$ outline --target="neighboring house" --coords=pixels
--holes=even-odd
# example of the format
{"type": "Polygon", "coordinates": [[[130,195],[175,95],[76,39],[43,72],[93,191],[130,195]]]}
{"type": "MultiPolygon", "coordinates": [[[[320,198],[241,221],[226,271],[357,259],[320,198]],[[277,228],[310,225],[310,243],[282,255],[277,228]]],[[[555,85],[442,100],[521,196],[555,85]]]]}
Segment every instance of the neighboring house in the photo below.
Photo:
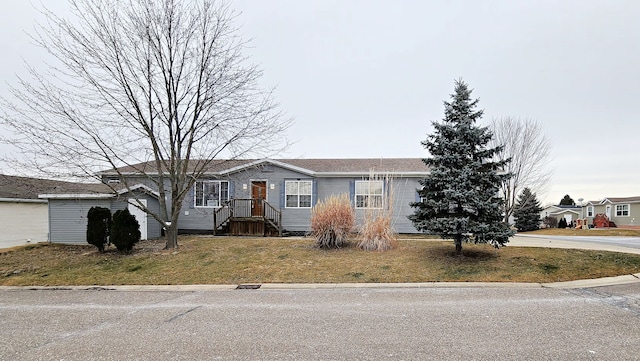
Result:
{"type": "MultiPolygon", "coordinates": [[[[398,159],[299,159],[221,160],[213,162],[183,201],[179,222],[179,233],[201,233],[228,232],[235,234],[280,234],[284,233],[304,234],[310,230],[311,209],[316,203],[332,195],[348,194],[360,223],[366,212],[393,207],[394,227],[399,233],[418,233],[407,216],[414,212],[409,203],[418,201],[418,180],[428,175],[428,170],[421,158],[403,158],[398,159]]],[[[92,205],[101,205],[113,210],[127,206],[127,192],[144,192],[144,199],[150,206],[158,207],[157,189],[151,189],[151,183],[139,173],[138,169],[146,169],[148,175],[150,163],[120,168],[119,172],[128,176],[126,184],[138,184],[119,194],[108,192],[97,194],[55,194],[41,195],[50,202],[51,242],[85,242],[86,221],[61,224],[54,222],[64,215],[85,216],[92,205]]],[[[146,217],[148,238],[160,237],[161,225],[150,217],[146,217]]],[[[105,183],[117,181],[117,172],[113,170],[99,173],[105,183]]]]}
{"type": "Polygon", "coordinates": [[[44,242],[48,240],[49,224],[47,199],[39,199],[38,194],[53,192],[75,192],[87,186],[85,184],[34,178],[4,175],[0,175],[0,224],[2,225],[0,235],[0,245],[17,245],[32,242],[44,242]]]}
{"type": "Polygon", "coordinates": [[[583,206],[584,217],[587,218],[588,224],[593,224],[594,217],[598,214],[606,215],[609,220],[615,224],[609,226],[626,227],[635,227],[640,226],[640,219],[635,221],[636,217],[640,216],[640,196],[635,196],[633,197],[607,197],[600,201],[590,201],[583,206]]]}
{"type": "Polygon", "coordinates": [[[583,218],[582,209],[580,206],[562,205],[549,205],[543,209],[540,213],[540,217],[542,221],[546,217],[550,217],[554,218],[558,221],[562,218],[564,218],[568,224],[577,220],[578,219],[583,218]]]}

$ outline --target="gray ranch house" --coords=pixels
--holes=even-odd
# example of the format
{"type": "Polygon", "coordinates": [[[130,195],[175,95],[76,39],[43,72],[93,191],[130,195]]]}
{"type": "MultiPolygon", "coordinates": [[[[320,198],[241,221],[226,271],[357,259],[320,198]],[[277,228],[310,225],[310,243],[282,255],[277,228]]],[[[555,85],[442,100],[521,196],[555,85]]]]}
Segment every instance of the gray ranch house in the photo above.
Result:
{"type": "MultiPolygon", "coordinates": [[[[393,226],[398,233],[418,233],[407,216],[414,212],[409,203],[419,201],[417,190],[420,186],[418,181],[429,173],[427,167],[420,158],[384,158],[380,159],[250,159],[220,160],[211,163],[184,199],[179,220],[179,232],[185,234],[191,233],[247,235],[263,235],[304,234],[309,231],[312,207],[319,201],[338,194],[348,194],[360,223],[367,212],[393,208],[393,226]]],[[[48,194],[40,196],[49,202],[50,242],[85,243],[86,215],[91,206],[102,206],[114,211],[127,207],[133,212],[137,211],[132,198],[133,193],[150,207],[159,207],[157,189],[136,170],[145,169],[145,163],[134,166],[99,173],[103,181],[104,191],[81,194],[48,194]],[[106,190],[119,182],[118,173],[127,175],[126,185],[136,184],[116,192],[106,190]]],[[[162,235],[162,226],[147,214],[133,213],[144,228],[141,233],[148,238],[156,238],[162,235]]]]}

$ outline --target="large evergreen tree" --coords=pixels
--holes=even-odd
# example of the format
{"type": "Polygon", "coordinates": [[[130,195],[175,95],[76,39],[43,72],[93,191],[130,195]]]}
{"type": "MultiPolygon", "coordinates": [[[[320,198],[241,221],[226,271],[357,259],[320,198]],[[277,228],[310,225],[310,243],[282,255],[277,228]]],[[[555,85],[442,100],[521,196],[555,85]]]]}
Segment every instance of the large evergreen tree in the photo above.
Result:
{"type": "Polygon", "coordinates": [[[540,212],[542,211],[542,207],[537,199],[536,194],[531,192],[530,188],[524,188],[518,198],[514,212],[515,222],[515,226],[517,230],[522,232],[527,231],[531,231],[539,229],[540,225],[540,212]]]}
{"type": "Polygon", "coordinates": [[[451,102],[445,102],[445,115],[442,123],[432,122],[435,130],[422,144],[432,156],[423,160],[430,170],[430,174],[419,182],[424,187],[418,191],[423,201],[410,204],[415,208],[414,214],[409,217],[417,229],[437,234],[444,239],[454,239],[456,254],[462,255],[462,242],[490,243],[496,247],[504,245],[514,233],[502,219],[502,200],[499,194],[499,187],[507,175],[498,173],[508,160],[492,161],[493,156],[500,148],[488,148],[487,145],[493,135],[487,127],[481,127],[475,124],[482,116],[483,110],[476,110],[479,99],[471,100],[471,89],[461,79],[455,82],[455,93],[451,95],[451,102]]]}

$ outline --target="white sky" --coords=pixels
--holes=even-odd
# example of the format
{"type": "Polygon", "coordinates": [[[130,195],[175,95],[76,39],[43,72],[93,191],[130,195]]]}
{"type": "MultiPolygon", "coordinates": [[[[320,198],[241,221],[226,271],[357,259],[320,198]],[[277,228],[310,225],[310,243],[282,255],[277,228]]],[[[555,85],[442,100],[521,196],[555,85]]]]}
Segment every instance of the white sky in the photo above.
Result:
{"type": "MultiPolygon", "coordinates": [[[[538,194],[543,203],[557,203],[567,193],[574,199],[596,200],[605,197],[640,196],[638,181],[640,171],[638,102],[640,75],[640,1],[510,1],[454,1],[236,0],[232,6],[241,13],[238,19],[242,37],[254,39],[247,54],[264,69],[264,86],[275,85],[277,98],[283,110],[296,121],[287,135],[295,144],[281,157],[334,158],[426,157],[426,152],[420,144],[432,130],[431,121],[443,119],[443,102],[453,90],[454,80],[460,78],[469,83],[485,112],[484,124],[494,117],[511,116],[538,120],[553,145],[552,156],[553,179],[545,191],[538,194]]],[[[42,54],[23,32],[31,32],[37,13],[27,1],[0,0],[0,94],[5,94],[7,83],[14,83],[16,74],[24,74],[23,58],[33,64],[42,54]]],[[[65,0],[45,0],[47,7],[65,12],[67,7],[65,0]]]]}

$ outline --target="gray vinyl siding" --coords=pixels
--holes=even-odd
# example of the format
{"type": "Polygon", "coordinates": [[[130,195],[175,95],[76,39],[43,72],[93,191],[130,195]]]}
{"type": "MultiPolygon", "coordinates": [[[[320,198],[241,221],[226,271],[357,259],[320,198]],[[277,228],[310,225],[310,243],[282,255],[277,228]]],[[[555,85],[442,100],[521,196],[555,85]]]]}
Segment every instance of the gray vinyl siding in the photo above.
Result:
{"type": "MultiPolygon", "coordinates": [[[[251,181],[267,181],[267,195],[266,199],[269,204],[282,212],[282,225],[284,230],[294,232],[306,232],[310,231],[311,208],[285,208],[284,197],[283,191],[286,180],[313,180],[313,190],[312,205],[335,194],[343,193],[349,195],[352,206],[356,207],[352,187],[354,181],[366,179],[368,177],[325,177],[315,178],[306,174],[273,165],[269,165],[266,170],[260,167],[244,169],[221,177],[203,177],[198,180],[213,179],[229,181],[229,188],[230,198],[241,199],[251,198],[251,181]]],[[[394,188],[393,211],[393,225],[396,231],[402,233],[418,233],[407,217],[414,212],[409,204],[416,201],[416,190],[418,186],[418,177],[411,178],[394,178],[392,183],[394,188]]],[[[183,200],[179,217],[179,229],[182,233],[197,232],[213,232],[213,213],[219,208],[195,207],[193,187],[183,200]]],[[[358,224],[362,224],[365,211],[360,209],[356,211],[358,224]]],[[[147,180],[139,179],[127,183],[131,184],[144,183],[155,189],[147,180]]],[[[126,206],[126,198],[125,203],[113,205],[114,210],[126,206]]],[[[389,196],[389,189],[385,188],[385,197],[389,196]]],[[[149,228],[149,237],[155,234],[149,228]]],[[[389,205],[389,200],[385,198],[385,206],[389,205]]],[[[150,220],[149,225],[157,225],[150,220]]],[[[157,233],[161,230],[158,224],[157,233]]]]}
{"type": "MultiPolygon", "coordinates": [[[[87,215],[90,208],[96,206],[107,208],[113,213],[118,210],[126,209],[128,196],[125,195],[115,199],[49,199],[49,240],[53,243],[76,244],[86,244],[87,215]]],[[[151,217],[147,215],[147,238],[152,239],[161,237],[161,225],[151,217]]],[[[137,195],[142,199],[146,199],[148,207],[152,210],[158,212],[159,210],[159,202],[153,197],[143,193],[137,195]]]]}
{"type": "MultiPolygon", "coordinates": [[[[311,208],[286,208],[283,202],[284,198],[283,194],[284,182],[288,180],[310,180],[314,182],[314,196],[311,204],[315,204],[319,200],[323,200],[334,194],[345,194],[349,195],[352,206],[355,206],[354,196],[351,192],[351,185],[354,181],[366,179],[362,177],[330,177],[314,178],[305,174],[278,167],[273,165],[268,173],[255,169],[235,173],[218,180],[227,180],[230,184],[230,197],[238,199],[251,198],[251,180],[267,181],[267,202],[282,212],[283,229],[292,232],[308,232],[310,228],[311,208]]],[[[418,178],[394,178],[392,182],[394,188],[393,213],[393,225],[396,231],[402,233],[414,233],[418,232],[407,217],[414,212],[409,204],[416,201],[416,190],[418,186],[418,178]]],[[[191,231],[212,231],[213,214],[217,208],[194,207],[193,190],[183,201],[180,217],[180,230],[187,233],[191,231]]],[[[362,224],[365,211],[360,209],[356,211],[358,225],[362,224]]],[[[388,197],[389,191],[385,185],[385,197],[388,197]]],[[[388,205],[387,199],[384,204],[388,205]]]]}
{"type": "Polygon", "coordinates": [[[418,197],[417,190],[420,186],[418,182],[419,178],[393,178],[394,191],[393,198],[394,198],[393,207],[393,226],[398,233],[419,233],[408,218],[409,215],[413,214],[414,210],[409,204],[419,200],[418,197]]]}
{"type": "MultiPolygon", "coordinates": [[[[407,217],[414,212],[409,203],[416,202],[417,191],[419,178],[393,178],[391,182],[385,184],[384,196],[385,207],[393,206],[392,219],[392,224],[396,232],[403,233],[419,233],[407,217]],[[389,192],[389,185],[393,185],[393,197],[392,202],[390,205],[389,192]]],[[[355,200],[351,188],[351,184],[357,180],[363,180],[363,177],[356,177],[352,178],[318,178],[318,199],[322,200],[328,198],[332,195],[345,194],[349,195],[351,204],[355,208],[355,200]]],[[[357,226],[362,225],[366,210],[357,208],[356,213],[357,226]]],[[[307,229],[309,224],[309,219],[307,219],[307,229]]]]}
{"type": "MultiPolygon", "coordinates": [[[[313,178],[301,173],[275,166],[271,166],[267,172],[257,168],[252,168],[231,174],[223,178],[203,178],[199,180],[211,179],[225,180],[229,182],[230,192],[230,197],[238,199],[246,199],[251,198],[251,181],[267,181],[267,202],[275,208],[282,210],[283,228],[289,231],[305,231],[309,228],[310,209],[298,209],[284,208],[284,204],[281,204],[281,190],[285,180],[303,179],[313,180],[313,178]]],[[[179,227],[182,232],[197,231],[213,231],[213,214],[217,208],[195,207],[193,189],[183,200],[180,216],[179,227]]]]}
{"type": "Polygon", "coordinates": [[[53,243],[78,244],[86,244],[87,215],[90,208],[94,206],[98,206],[110,209],[110,200],[82,199],[49,199],[49,240],[53,243]]]}

